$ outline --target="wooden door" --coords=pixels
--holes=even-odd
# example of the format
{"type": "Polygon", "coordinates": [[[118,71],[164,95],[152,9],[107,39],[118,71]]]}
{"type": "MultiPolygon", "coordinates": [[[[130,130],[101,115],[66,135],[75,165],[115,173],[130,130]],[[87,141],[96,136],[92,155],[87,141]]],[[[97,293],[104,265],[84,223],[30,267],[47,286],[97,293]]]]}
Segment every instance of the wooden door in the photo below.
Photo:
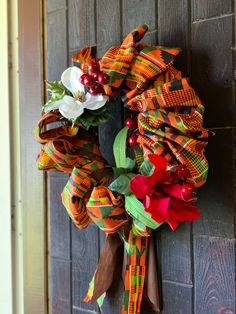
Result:
{"type": "MultiPolygon", "coordinates": [[[[201,208],[201,219],[193,224],[186,223],[181,225],[176,232],[172,232],[166,225],[155,233],[158,259],[161,270],[164,307],[162,314],[198,314],[235,313],[235,240],[234,217],[234,159],[234,117],[235,95],[233,74],[235,69],[235,35],[233,26],[235,22],[234,5],[232,0],[73,0],[46,0],[47,62],[47,76],[49,80],[59,79],[62,72],[70,63],[71,56],[84,46],[96,46],[100,57],[111,45],[120,44],[123,37],[139,24],[147,23],[151,29],[144,39],[147,43],[181,47],[183,52],[176,62],[176,67],[181,69],[185,75],[191,77],[192,84],[196,89],[206,105],[205,125],[216,135],[211,137],[207,152],[210,164],[208,184],[200,191],[198,204],[201,208]]],[[[66,174],[55,173],[48,176],[49,188],[49,222],[50,306],[52,314],[71,314],[100,313],[96,305],[87,304],[82,301],[95,268],[105,236],[99,232],[96,226],[92,225],[86,230],[80,231],[73,226],[62,205],[60,194],[68,178],[66,174]]],[[[123,123],[123,109],[114,109],[114,120],[99,129],[99,134],[102,152],[107,159],[112,162],[112,143],[115,135],[123,123]]],[[[105,314],[119,314],[121,305],[121,293],[118,288],[109,293],[102,311],[105,314]]],[[[144,309],[143,314],[150,313],[144,309]]]]}

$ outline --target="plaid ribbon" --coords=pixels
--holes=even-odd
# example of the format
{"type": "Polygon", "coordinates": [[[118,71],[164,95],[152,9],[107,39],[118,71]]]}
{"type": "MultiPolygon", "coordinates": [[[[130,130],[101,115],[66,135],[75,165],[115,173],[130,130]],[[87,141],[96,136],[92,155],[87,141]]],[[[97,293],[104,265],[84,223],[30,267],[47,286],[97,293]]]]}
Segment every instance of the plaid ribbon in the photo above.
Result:
{"type": "Polygon", "coordinates": [[[97,226],[107,234],[113,233],[117,232],[120,228],[128,222],[128,215],[124,208],[124,206],[121,195],[115,197],[113,193],[105,186],[99,186],[94,188],[89,199],[87,203],[87,208],[90,218],[94,221],[97,226]]]}
{"type": "Polygon", "coordinates": [[[37,161],[38,168],[41,170],[67,172],[71,174],[69,179],[62,193],[62,201],[69,215],[76,225],[81,229],[86,227],[90,223],[90,219],[86,209],[86,205],[93,187],[98,184],[106,183],[109,177],[105,174],[104,169],[106,162],[101,156],[100,152],[93,136],[82,129],[75,128],[61,124],[61,115],[57,112],[44,114],[39,122],[37,133],[37,138],[39,142],[43,144],[40,154],[37,161]],[[45,129],[53,123],[57,123],[57,126],[48,130],[45,129]]]}
{"type": "MultiPolygon", "coordinates": [[[[168,48],[160,46],[153,46],[136,43],[143,37],[147,30],[147,25],[142,25],[129,34],[120,46],[111,47],[100,60],[101,69],[107,73],[110,77],[110,83],[105,88],[106,93],[109,95],[123,94],[123,99],[128,107],[132,110],[140,112],[139,117],[139,134],[138,141],[143,149],[144,159],[149,153],[153,153],[163,156],[171,164],[180,163],[186,165],[190,173],[189,181],[196,187],[202,186],[206,181],[208,170],[208,163],[204,155],[204,151],[207,144],[206,140],[208,136],[208,132],[203,127],[203,120],[204,106],[194,90],[189,84],[188,80],[182,77],[181,72],[177,70],[173,67],[174,58],[179,54],[180,49],[176,48],[168,48]]],[[[90,59],[90,48],[84,48],[82,52],[77,54],[73,59],[83,63],[90,59]]],[[[137,155],[137,162],[141,157],[137,155]]]]}
{"type": "MultiPolygon", "coordinates": [[[[144,237],[134,232],[135,228],[130,228],[129,235],[127,243],[130,248],[128,255],[126,252],[127,259],[125,274],[125,288],[123,302],[122,313],[125,314],[140,313],[146,270],[146,259],[148,248],[148,236],[151,234],[146,232],[144,237]]],[[[127,228],[128,216],[123,206],[121,196],[115,197],[113,193],[107,188],[103,186],[94,187],[94,188],[88,201],[87,206],[89,216],[98,226],[102,230],[108,235],[106,236],[113,234],[119,230],[125,238],[125,230],[121,231],[126,224],[127,228]]],[[[97,299],[103,295],[109,287],[109,286],[104,277],[108,277],[107,280],[111,284],[109,272],[114,268],[115,261],[112,258],[107,260],[104,254],[108,254],[107,250],[101,254],[99,266],[96,271],[90,285],[87,296],[85,298],[85,302],[95,301],[95,294],[97,299]],[[103,284],[101,284],[98,278],[103,278],[103,284]],[[105,259],[107,264],[101,263],[105,259]],[[101,289],[101,285],[106,288],[101,289]]]]}
{"type": "Polygon", "coordinates": [[[130,255],[127,253],[127,262],[125,276],[125,289],[123,299],[122,314],[131,314],[135,313],[139,314],[140,312],[142,299],[144,290],[144,286],[146,271],[147,258],[149,243],[149,237],[144,237],[135,235],[131,229],[129,236],[129,240],[128,241],[130,245],[134,248],[134,253],[130,255]]]}

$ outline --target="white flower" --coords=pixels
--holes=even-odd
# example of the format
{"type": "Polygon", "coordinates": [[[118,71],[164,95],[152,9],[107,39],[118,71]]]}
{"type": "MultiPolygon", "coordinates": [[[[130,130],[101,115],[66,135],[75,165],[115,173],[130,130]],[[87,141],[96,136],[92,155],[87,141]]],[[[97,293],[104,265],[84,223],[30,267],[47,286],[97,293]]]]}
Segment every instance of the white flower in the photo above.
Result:
{"type": "Polygon", "coordinates": [[[56,101],[51,104],[47,105],[44,110],[46,112],[53,110],[58,109],[63,116],[68,119],[75,119],[83,114],[85,108],[91,110],[96,110],[104,106],[107,101],[110,97],[99,94],[93,97],[89,92],[85,93],[84,85],[80,83],[80,77],[84,74],[80,68],[76,67],[70,67],[63,72],[61,77],[61,81],[64,86],[72,93],[73,97],[67,95],[63,97],[63,99],[56,101]]]}

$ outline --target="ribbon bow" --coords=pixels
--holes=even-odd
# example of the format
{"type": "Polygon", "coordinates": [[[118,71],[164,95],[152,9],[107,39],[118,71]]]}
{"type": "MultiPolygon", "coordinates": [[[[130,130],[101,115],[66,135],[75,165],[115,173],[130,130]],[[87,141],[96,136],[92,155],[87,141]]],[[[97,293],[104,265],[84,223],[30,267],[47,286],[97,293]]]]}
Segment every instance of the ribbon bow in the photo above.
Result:
{"type": "Polygon", "coordinates": [[[170,172],[167,171],[167,162],[163,157],[153,154],[148,156],[149,159],[155,168],[153,174],[149,176],[139,175],[136,176],[131,180],[130,185],[131,190],[135,195],[138,198],[144,201],[144,205],[146,212],[150,213],[152,218],[159,223],[167,222],[174,231],[180,222],[197,220],[199,216],[198,208],[191,204],[190,202],[196,201],[196,198],[191,196],[185,197],[182,194],[181,184],[166,182],[166,178],[170,179],[170,172]]]}

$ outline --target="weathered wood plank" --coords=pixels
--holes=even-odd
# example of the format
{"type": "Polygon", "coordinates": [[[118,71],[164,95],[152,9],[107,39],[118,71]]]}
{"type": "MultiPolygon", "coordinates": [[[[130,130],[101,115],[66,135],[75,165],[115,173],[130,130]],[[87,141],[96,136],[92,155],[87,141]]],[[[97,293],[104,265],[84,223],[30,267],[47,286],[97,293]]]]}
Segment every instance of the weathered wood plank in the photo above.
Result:
{"type": "Polygon", "coordinates": [[[62,72],[66,69],[67,65],[67,37],[66,33],[67,25],[66,10],[58,10],[60,11],[55,11],[51,13],[47,14],[47,80],[52,81],[56,80],[60,80],[62,72]]]}
{"type": "Polygon", "coordinates": [[[180,47],[183,51],[176,59],[175,66],[182,71],[184,75],[189,74],[188,64],[190,60],[187,58],[187,54],[189,46],[189,0],[166,0],[164,1],[158,1],[158,39],[160,45],[168,46],[172,46],[180,47]]]}
{"type": "Polygon", "coordinates": [[[55,177],[51,176],[49,179],[49,188],[50,198],[49,202],[50,208],[50,257],[57,257],[65,259],[70,260],[70,219],[62,203],[61,198],[61,193],[69,177],[55,177]]]}
{"type": "MultiPolygon", "coordinates": [[[[80,313],[86,313],[86,310],[91,312],[92,311],[95,313],[99,313],[99,309],[97,304],[96,302],[92,304],[84,302],[83,300],[87,293],[90,281],[91,281],[93,274],[93,272],[87,272],[81,271],[79,266],[74,261],[72,264],[72,292],[73,308],[72,313],[78,313],[78,309],[80,309],[80,313]]],[[[89,260],[89,256],[87,256],[87,260],[85,256],[84,257],[84,263],[88,264],[88,267],[90,262],[89,260]]]]}
{"type": "Polygon", "coordinates": [[[217,236],[229,238],[234,238],[234,201],[233,180],[234,180],[232,171],[233,167],[233,158],[232,154],[233,140],[233,134],[234,130],[230,128],[226,129],[213,129],[215,136],[210,138],[209,145],[207,148],[207,157],[210,164],[208,181],[199,193],[199,200],[197,205],[201,208],[201,219],[193,223],[193,232],[199,234],[217,236]]]}
{"type": "MultiPolygon", "coordinates": [[[[184,285],[179,284],[166,281],[163,281],[163,311],[160,312],[163,314],[193,314],[192,307],[192,290],[193,290],[192,286],[184,285]]],[[[198,312],[195,313],[199,314],[198,312]]]]}
{"type": "Polygon", "coordinates": [[[232,26],[232,17],[228,17],[224,18],[216,19],[195,23],[192,26],[192,79],[193,85],[206,105],[206,117],[205,115],[206,126],[210,127],[223,126],[229,126],[233,125],[234,107],[232,100],[232,26]]]}
{"type": "Polygon", "coordinates": [[[226,14],[232,13],[232,1],[230,0],[223,0],[225,1],[219,0],[207,0],[209,1],[203,0],[192,0],[192,18],[193,20],[204,19],[219,16],[226,14]]]}
{"type": "Polygon", "coordinates": [[[56,314],[60,314],[71,313],[71,274],[70,276],[71,268],[71,261],[62,260],[57,258],[52,257],[50,265],[51,267],[50,271],[51,289],[51,297],[50,306],[51,312],[49,313],[56,314]]]}
{"type": "Polygon", "coordinates": [[[46,1],[46,12],[49,13],[53,11],[59,10],[62,9],[66,9],[67,5],[67,1],[65,0],[49,0],[51,1],[46,1]]]}
{"type": "Polygon", "coordinates": [[[95,46],[96,44],[95,16],[95,0],[70,0],[68,3],[68,16],[69,38],[69,49],[81,48],[89,46],[95,46]]]}
{"type": "Polygon", "coordinates": [[[157,33],[156,26],[156,0],[149,0],[145,1],[139,0],[123,0],[122,5],[122,10],[123,32],[123,38],[135,28],[140,25],[147,23],[151,32],[149,32],[145,35],[144,42],[151,44],[156,44],[156,37],[157,33]]]}
{"type": "Polygon", "coordinates": [[[121,17],[120,5],[120,1],[114,0],[98,0],[97,3],[97,25],[96,29],[97,35],[97,47],[98,55],[101,56],[112,46],[120,44],[121,34],[120,15],[121,17]]]}
{"type": "Polygon", "coordinates": [[[83,302],[83,300],[86,295],[88,289],[89,283],[92,278],[98,262],[99,249],[98,240],[99,239],[97,226],[91,223],[89,227],[84,230],[78,230],[73,224],[72,227],[72,279],[73,306],[89,310],[94,310],[98,311],[97,305],[83,302]]]}
{"type": "Polygon", "coordinates": [[[162,227],[161,239],[162,253],[162,279],[165,280],[173,281],[188,284],[192,284],[191,254],[191,248],[190,244],[191,240],[191,225],[188,223],[184,223],[179,226],[175,232],[172,231],[168,225],[162,227]]]}
{"type": "Polygon", "coordinates": [[[213,237],[206,237],[196,236],[194,239],[194,252],[195,274],[195,312],[199,314],[225,313],[230,314],[235,313],[235,281],[234,283],[235,275],[235,240],[230,240],[213,237]]]}

